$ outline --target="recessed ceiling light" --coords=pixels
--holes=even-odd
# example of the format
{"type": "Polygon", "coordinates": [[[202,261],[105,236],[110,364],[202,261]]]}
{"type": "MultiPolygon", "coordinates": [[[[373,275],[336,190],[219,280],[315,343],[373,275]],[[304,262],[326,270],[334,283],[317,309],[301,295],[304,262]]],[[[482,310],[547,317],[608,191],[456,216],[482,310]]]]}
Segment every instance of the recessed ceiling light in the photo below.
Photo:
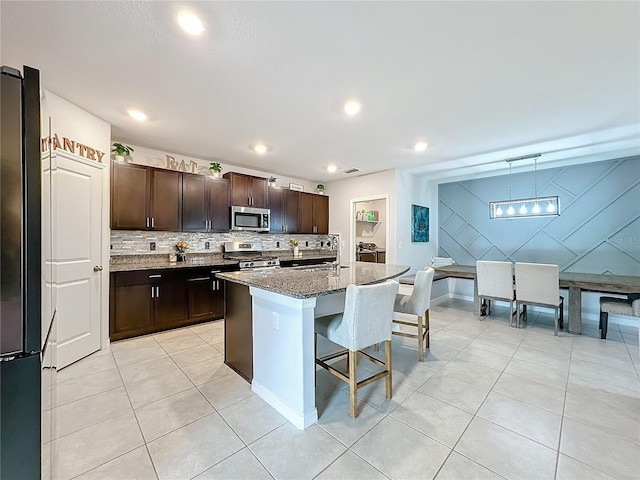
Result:
{"type": "Polygon", "coordinates": [[[333,164],[332,164],[328,166],[327,169],[328,172],[333,173],[337,171],[337,166],[333,164]]]}
{"type": "Polygon", "coordinates": [[[353,116],[359,113],[361,109],[361,104],[354,100],[352,101],[348,101],[344,106],[344,110],[347,115],[353,116]]]}
{"type": "Polygon", "coordinates": [[[422,152],[426,150],[428,145],[426,142],[422,141],[417,141],[414,146],[414,150],[418,152],[422,152]]]}
{"type": "Polygon", "coordinates": [[[198,35],[202,33],[205,29],[202,21],[197,15],[190,11],[181,11],[176,15],[176,20],[180,27],[186,32],[191,35],[198,35]]]}
{"type": "Polygon", "coordinates": [[[259,154],[263,154],[267,152],[269,149],[269,147],[263,144],[257,144],[252,147],[253,151],[254,151],[259,154]]]}
{"type": "Polygon", "coordinates": [[[148,116],[143,112],[139,110],[135,109],[130,109],[129,108],[128,113],[131,117],[137,121],[142,122],[147,120],[148,116]]]}

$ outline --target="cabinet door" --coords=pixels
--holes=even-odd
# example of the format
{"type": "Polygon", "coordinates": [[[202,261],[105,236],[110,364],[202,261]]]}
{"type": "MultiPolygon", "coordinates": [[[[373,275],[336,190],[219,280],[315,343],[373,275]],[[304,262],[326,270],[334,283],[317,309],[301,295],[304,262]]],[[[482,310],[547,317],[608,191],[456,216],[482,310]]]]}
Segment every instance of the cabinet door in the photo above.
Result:
{"type": "Polygon", "coordinates": [[[114,289],[115,294],[111,305],[112,313],[111,317],[110,334],[111,340],[117,340],[154,331],[154,299],[155,295],[154,284],[143,284],[116,286],[114,289]]]}
{"type": "Polygon", "coordinates": [[[285,233],[299,233],[300,227],[300,192],[289,190],[285,190],[284,207],[284,213],[285,233]]]}
{"type": "Polygon", "coordinates": [[[188,323],[188,307],[187,284],[184,278],[180,279],[177,278],[169,282],[164,282],[155,284],[155,323],[158,330],[162,330],[188,323]]]}
{"type": "Polygon", "coordinates": [[[189,320],[200,320],[208,319],[212,317],[215,309],[214,298],[215,280],[213,280],[207,275],[201,276],[193,276],[187,279],[188,289],[189,313],[189,320]]]}
{"type": "Polygon", "coordinates": [[[322,195],[314,195],[313,218],[314,218],[313,225],[315,226],[313,233],[322,234],[328,234],[329,228],[329,197],[322,195]]]}
{"type": "Polygon", "coordinates": [[[166,170],[154,169],[151,172],[151,206],[152,228],[156,230],[181,231],[182,199],[182,174],[178,172],[166,170]]]}
{"type": "Polygon", "coordinates": [[[233,173],[229,173],[224,176],[230,180],[231,204],[233,206],[250,206],[250,185],[251,177],[245,175],[233,173]]]}
{"type": "Polygon", "coordinates": [[[229,192],[229,181],[226,179],[221,179],[207,178],[208,187],[209,187],[208,207],[209,231],[216,232],[228,232],[230,228],[229,192]]]}
{"type": "Polygon", "coordinates": [[[281,188],[273,187],[269,187],[268,194],[268,207],[270,210],[270,233],[283,233],[284,231],[284,190],[281,188]]]}
{"type": "Polygon", "coordinates": [[[251,206],[257,208],[267,208],[268,187],[268,183],[267,179],[263,178],[255,177],[251,177],[251,206]]]}
{"type": "Polygon", "coordinates": [[[138,165],[113,162],[111,184],[112,188],[111,197],[111,229],[136,229],[143,230],[148,228],[147,220],[150,211],[148,191],[149,187],[148,168],[138,165]]]}
{"type": "Polygon", "coordinates": [[[182,231],[188,231],[199,232],[206,231],[207,227],[207,206],[208,201],[207,194],[207,177],[200,175],[183,174],[182,179],[182,186],[183,190],[182,201],[182,231]]]}
{"type": "Polygon", "coordinates": [[[300,217],[298,233],[302,233],[309,234],[313,233],[313,207],[314,201],[313,199],[314,195],[307,193],[300,193],[300,217]]]}

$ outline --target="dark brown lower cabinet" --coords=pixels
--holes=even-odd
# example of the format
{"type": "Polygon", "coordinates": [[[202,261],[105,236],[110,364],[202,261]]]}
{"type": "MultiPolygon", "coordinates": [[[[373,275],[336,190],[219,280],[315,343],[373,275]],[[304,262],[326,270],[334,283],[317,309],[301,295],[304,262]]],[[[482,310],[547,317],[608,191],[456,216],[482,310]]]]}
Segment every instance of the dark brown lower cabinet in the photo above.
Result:
{"type": "Polygon", "coordinates": [[[149,270],[126,272],[113,272],[110,276],[110,337],[112,341],[160,331],[204,321],[222,318],[224,314],[224,282],[215,279],[215,273],[233,268],[202,267],[198,268],[149,270]]]}

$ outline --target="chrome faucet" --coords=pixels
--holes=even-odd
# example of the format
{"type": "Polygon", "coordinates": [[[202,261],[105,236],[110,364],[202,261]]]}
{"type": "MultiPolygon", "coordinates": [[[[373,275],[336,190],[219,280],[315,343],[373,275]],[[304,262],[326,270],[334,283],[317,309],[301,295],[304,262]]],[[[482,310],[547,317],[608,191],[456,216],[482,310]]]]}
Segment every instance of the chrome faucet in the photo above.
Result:
{"type": "Polygon", "coordinates": [[[339,272],[341,264],[341,252],[340,239],[339,234],[330,234],[331,242],[331,249],[336,251],[336,261],[333,262],[333,264],[336,268],[336,271],[339,272]]]}

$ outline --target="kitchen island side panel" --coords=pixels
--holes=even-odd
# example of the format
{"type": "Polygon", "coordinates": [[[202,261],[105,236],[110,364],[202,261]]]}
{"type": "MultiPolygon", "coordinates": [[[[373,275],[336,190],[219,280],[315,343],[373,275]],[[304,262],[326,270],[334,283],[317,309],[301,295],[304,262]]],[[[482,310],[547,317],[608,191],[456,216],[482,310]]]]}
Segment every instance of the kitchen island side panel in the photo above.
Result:
{"type": "Polygon", "coordinates": [[[232,368],[250,383],[253,376],[253,353],[252,316],[252,300],[248,286],[232,282],[225,281],[225,363],[232,368]]]}

